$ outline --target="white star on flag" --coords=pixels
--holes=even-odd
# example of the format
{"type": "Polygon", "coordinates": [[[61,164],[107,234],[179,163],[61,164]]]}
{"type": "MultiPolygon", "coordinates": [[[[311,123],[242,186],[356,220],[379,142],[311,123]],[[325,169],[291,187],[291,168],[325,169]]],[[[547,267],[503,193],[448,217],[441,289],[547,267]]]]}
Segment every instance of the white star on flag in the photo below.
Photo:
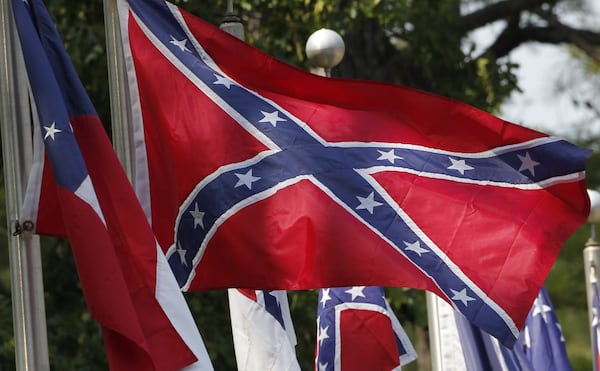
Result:
{"type": "Polygon", "coordinates": [[[194,220],[194,227],[195,229],[198,225],[203,229],[204,229],[203,218],[205,214],[204,212],[199,211],[197,202],[196,204],[195,202],[195,206],[194,210],[188,212],[193,216],[194,220]]]}
{"type": "Polygon", "coordinates": [[[48,127],[44,126],[44,128],[46,132],[44,138],[44,140],[48,138],[49,137],[53,140],[55,140],[55,134],[62,132],[62,130],[58,129],[56,129],[56,123],[54,122],[48,127]]]}
{"type": "Polygon", "coordinates": [[[353,301],[358,297],[365,297],[365,295],[363,291],[365,287],[366,286],[353,286],[353,287],[345,291],[347,293],[351,295],[351,300],[353,301]]]}
{"type": "Polygon", "coordinates": [[[541,315],[543,320],[547,323],[547,318],[546,313],[552,311],[551,307],[543,303],[543,302],[539,297],[535,299],[534,305],[534,309],[532,315],[534,317],[537,315],[541,315]]]}
{"type": "Polygon", "coordinates": [[[365,198],[358,196],[356,196],[360,203],[356,208],[358,210],[364,209],[368,210],[370,214],[373,214],[373,209],[378,206],[380,206],[383,204],[374,200],[374,192],[372,192],[365,198]]]}
{"type": "Polygon", "coordinates": [[[177,245],[177,249],[176,250],[179,255],[181,263],[185,266],[187,267],[187,262],[185,258],[187,251],[181,247],[180,243],[178,241],[177,245]]]}
{"type": "Polygon", "coordinates": [[[171,39],[169,42],[170,44],[174,45],[180,49],[182,51],[190,52],[190,50],[186,47],[187,39],[177,40],[174,36],[170,35],[171,39]]]}
{"type": "Polygon", "coordinates": [[[529,152],[526,152],[525,156],[522,156],[517,154],[518,157],[522,163],[518,171],[521,172],[525,170],[527,170],[532,174],[530,175],[535,176],[535,166],[537,166],[541,164],[533,160],[530,156],[529,152]]]}
{"type": "Polygon", "coordinates": [[[467,295],[466,288],[464,288],[460,291],[458,291],[451,289],[453,296],[451,299],[455,301],[460,301],[464,304],[462,305],[468,306],[468,302],[476,300],[476,299],[467,295]]]}
{"type": "Polygon", "coordinates": [[[258,122],[266,122],[270,123],[273,127],[276,127],[277,123],[280,122],[287,121],[287,120],[278,116],[279,111],[276,111],[269,113],[261,110],[261,113],[265,116],[258,122]]]}
{"type": "Polygon", "coordinates": [[[241,174],[235,173],[235,174],[238,178],[238,182],[236,183],[234,187],[236,188],[241,186],[244,185],[250,190],[252,189],[252,183],[253,183],[261,179],[260,177],[254,177],[252,173],[252,169],[249,169],[247,173],[245,174],[241,174]]]}
{"type": "Polygon", "coordinates": [[[460,175],[464,175],[466,170],[473,170],[474,168],[466,164],[465,160],[456,160],[452,158],[448,157],[452,164],[448,167],[446,168],[456,170],[462,174],[460,175]]]}
{"type": "Polygon", "coordinates": [[[330,293],[330,289],[328,288],[321,290],[322,295],[320,302],[324,308],[326,305],[327,301],[331,300],[331,298],[329,294],[330,293]]]}
{"type": "Polygon", "coordinates": [[[417,241],[413,243],[409,243],[405,241],[403,241],[406,246],[405,250],[412,251],[416,253],[420,256],[424,253],[426,253],[430,251],[426,249],[425,249],[420,246],[420,242],[418,239],[417,241]]]}
{"type": "Polygon", "coordinates": [[[233,83],[230,79],[227,78],[217,74],[213,75],[216,77],[216,81],[213,82],[214,85],[222,85],[229,89],[233,83]]]}
{"type": "Polygon", "coordinates": [[[319,366],[319,371],[326,371],[328,364],[329,363],[324,363],[324,364],[319,362],[318,368],[319,366]]]}
{"type": "Polygon", "coordinates": [[[385,152],[387,151],[378,150],[379,154],[380,152],[380,157],[376,160],[386,160],[390,162],[392,164],[394,164],[395,160],[398,159],[403,159],[403,157],[395,155],[395,153],[394,149],[389,150],[391,151],[385,152]]]}
{"type": "Polygon", "coordinates": [[[326,328],[319,327],[318,335],[317,338],[319,345],[320,346],[321,346],[323,341],[329,338],[328,331],[329,326],[324,327],[326,328]]]}

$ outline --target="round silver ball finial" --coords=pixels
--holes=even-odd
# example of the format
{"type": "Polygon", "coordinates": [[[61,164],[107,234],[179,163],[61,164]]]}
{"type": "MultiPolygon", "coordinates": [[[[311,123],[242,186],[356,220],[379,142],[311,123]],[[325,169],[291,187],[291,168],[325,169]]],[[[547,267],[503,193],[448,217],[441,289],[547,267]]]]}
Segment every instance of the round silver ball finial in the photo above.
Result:
{"type": "Polygon", "coordinates": [[[333,30],[322,28],[311,35],[307,41],[305,48],[305,51],[310,61],[319,67],[327,69],[332,68],[341,62],[344,56],[345,50],[345,45],[341,36],[333,30]]]}
{"type": "Polygon", "coordinates": [[[588,217],[588,223],[593,224],[600,223],[600,192],[593,190],[588,189],[587,191],[590,199],[590,213],[588,217]]]}

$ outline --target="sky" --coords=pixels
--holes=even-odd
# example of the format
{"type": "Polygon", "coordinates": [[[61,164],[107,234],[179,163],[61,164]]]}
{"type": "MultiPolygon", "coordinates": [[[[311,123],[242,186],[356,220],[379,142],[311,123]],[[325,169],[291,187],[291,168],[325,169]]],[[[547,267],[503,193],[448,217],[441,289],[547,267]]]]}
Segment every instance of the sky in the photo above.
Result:
{"type": "MultiPolygon", "coordinates": [[[[511,61],[520,65],[516,72],[522,92],[515,92],[503,106],[499,116],[509,121],[517,123],[552,134],[568,138],[576,136],[583,131],[588,131],[600,135],[600,118],[594,117],[588,109],[573,104],[573,97],[583,100],[591,100],[600,110],[600,76],[591,77],[583,74],[582,64],[571,56],[567,47],[535,43],[528,43],[514,50],[509,57],[511,61]]],[[[571,13],[563,10],[560,19],[574,27],[595,29],[600,31],[600,0],[586,0],[590,9],[586,12],[571,13]]],[[[503,24],[493,24],[472,34],[471,37],[481,49],[487,46],[502,29],[503,24]]]]}
{"type": "Polygon", "coordinates": [[[519,84],[523,91],[514,93],[507,103],[503,105],[500,115],[503,119],[561,136],[569,136],[574,135],[583,130],[589,129],[594,133],[600,133],[600,120],[581,104],[577,105],[573,103],[573,99],[596,101],[596,106],[600,108],[600,84],[596,85],[597,92],[593,92],[590,79],[586,80],[580,71],[580,62],[573,59],[564,47],[541,45],[532,45],[519,48],[512,54],[511,59],[521,65],[517,73],[519,84]]]}

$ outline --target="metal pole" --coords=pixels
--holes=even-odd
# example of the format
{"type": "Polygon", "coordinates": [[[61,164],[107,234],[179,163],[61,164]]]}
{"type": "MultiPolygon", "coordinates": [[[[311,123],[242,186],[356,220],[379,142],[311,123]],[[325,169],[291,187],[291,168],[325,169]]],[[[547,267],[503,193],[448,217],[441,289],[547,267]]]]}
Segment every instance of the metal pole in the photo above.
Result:
{"type": "MultiPolygon", "coordinates": [[[[583,251],[584,267],[586,283],[586,288],[589,320],[590,326],[590,331],[591,339],[593,339],[593,334],[591,334],[593,314],[592,308],[593,306],[593,297],[592,282],[600,282],[600,245],[596,239],[595,223],[600,222],[600,193],[594,190],[588,190],[588,194],[590,199],[590,213],[587,220],[590,227],[590,236],[583,251]]],[[[595,354],[595,349],[592,353],[595,354]]]]}
{"type": "MultiPolygon", "coordinates": [[[[596,282],[600,282],[600,243],[597,242],[592,234],[586,243],[583,252],[585,276],[586,280],[586,288],[588,309],[588,313],[590,324],[590,328],[591,330],[592,316],[592,310],[593,300],[591,283],[595,280],[596,282]]],[[[594,230],[594,225],[590,224],[591,229],[594,230]]]]}
{"type": "Polygon", "coordinates": [[[227,3],[227,9],[226,14],[232,14],[233,12],[233,0],[228,0],[227,3]]]}
{"type": "Polygon", "coordinates": [[[131,104],[127,84],[128,80],[121,40],[121,36],[117,0],[104,0],[104,11],[108,66],[110,96],[112,137],[115,150],[124,169],[131,182],[134,183],[135,166],[132,155],[133,145],[133,138],[130,108],[131,104]]]}
{"type": "Polygon", "coordinates": [[[239,16],[234,13],[233,0],[228,0],[226,13],[219,27],[224,31],[241,40],[245,40],[245,33],[243,25],[239,16]]]}
{"type": "Polygon", "coordinates": [[[23,233],[21,226],[21,207],[25,190],[25,180],[28,176],[32,160],[32,142],[30,113],[28,102],[27,80],[12,16],[11,1],[2,1],[0,8],[0,58],[2,67],[1,80],[2,143],[7,215],[9,255],[11,276],[11,292],[13,308],[13,324],[15,340],[15,360],[17,370],[49,370],[49,365],[41,258],[39,239],[28,231],[23,233]]]}
{"type": "Polygon", "coordinates": [[[438,306],[438,300],[436,295],[430,292],[426,292],[426,297],[428,320],[428,324],[430,344],[431,366],[431,371],[442,371],[442,346],[440,332],[440,328],[438,306]]]}

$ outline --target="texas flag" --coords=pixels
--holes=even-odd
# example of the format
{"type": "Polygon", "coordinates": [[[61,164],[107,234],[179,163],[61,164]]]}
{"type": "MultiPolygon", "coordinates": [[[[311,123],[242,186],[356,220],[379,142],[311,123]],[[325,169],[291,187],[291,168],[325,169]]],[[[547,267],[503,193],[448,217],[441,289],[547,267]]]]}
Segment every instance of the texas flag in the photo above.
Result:
{"type": "Polygon", "coordinates": [[[152,226],[182,289],[191,290],[238,287],[269,290],[283,290],[349,286],[399,286],[430,290],[448,301],[467,318],[508,345],[512,345],[545,278],[566,238],[586,219],[590,207],[583,176],[588,152],[567,142],[507,122],[472,107],[446,98],[390,84],[324,78],[290,67],[163,0],[120,0],[120,17],[134,121],[137,194],[151,211],[152,226]]]}
{"type": "Polygon", "coordinates": [[[315,371],[358,371],[365,370],[382,371],[397,370],[416,359],[417,355],[407,335],[391,309],[384,295],[383,287],[373,287],[355,286],[351,287],[329,288],[320,290],[317,323],[317,338],[315,364],[315,371]]]}
{"type": "Polygon", "coordinates": [[[12,0],[17,34],[20,39],[36,117],[40,125],[36,132],[45,149],[37,145],[34,164],[27,192],[24,214],[29,214],[39,233],[67,237],[70,241],[83,291],[90,312],[101,327],[110,370],[204,370],[213,370],[204,345],[181,293],[130,184],[114,152],[102,125],[64,49],[49,15],[41,0],[12,0]]]}

